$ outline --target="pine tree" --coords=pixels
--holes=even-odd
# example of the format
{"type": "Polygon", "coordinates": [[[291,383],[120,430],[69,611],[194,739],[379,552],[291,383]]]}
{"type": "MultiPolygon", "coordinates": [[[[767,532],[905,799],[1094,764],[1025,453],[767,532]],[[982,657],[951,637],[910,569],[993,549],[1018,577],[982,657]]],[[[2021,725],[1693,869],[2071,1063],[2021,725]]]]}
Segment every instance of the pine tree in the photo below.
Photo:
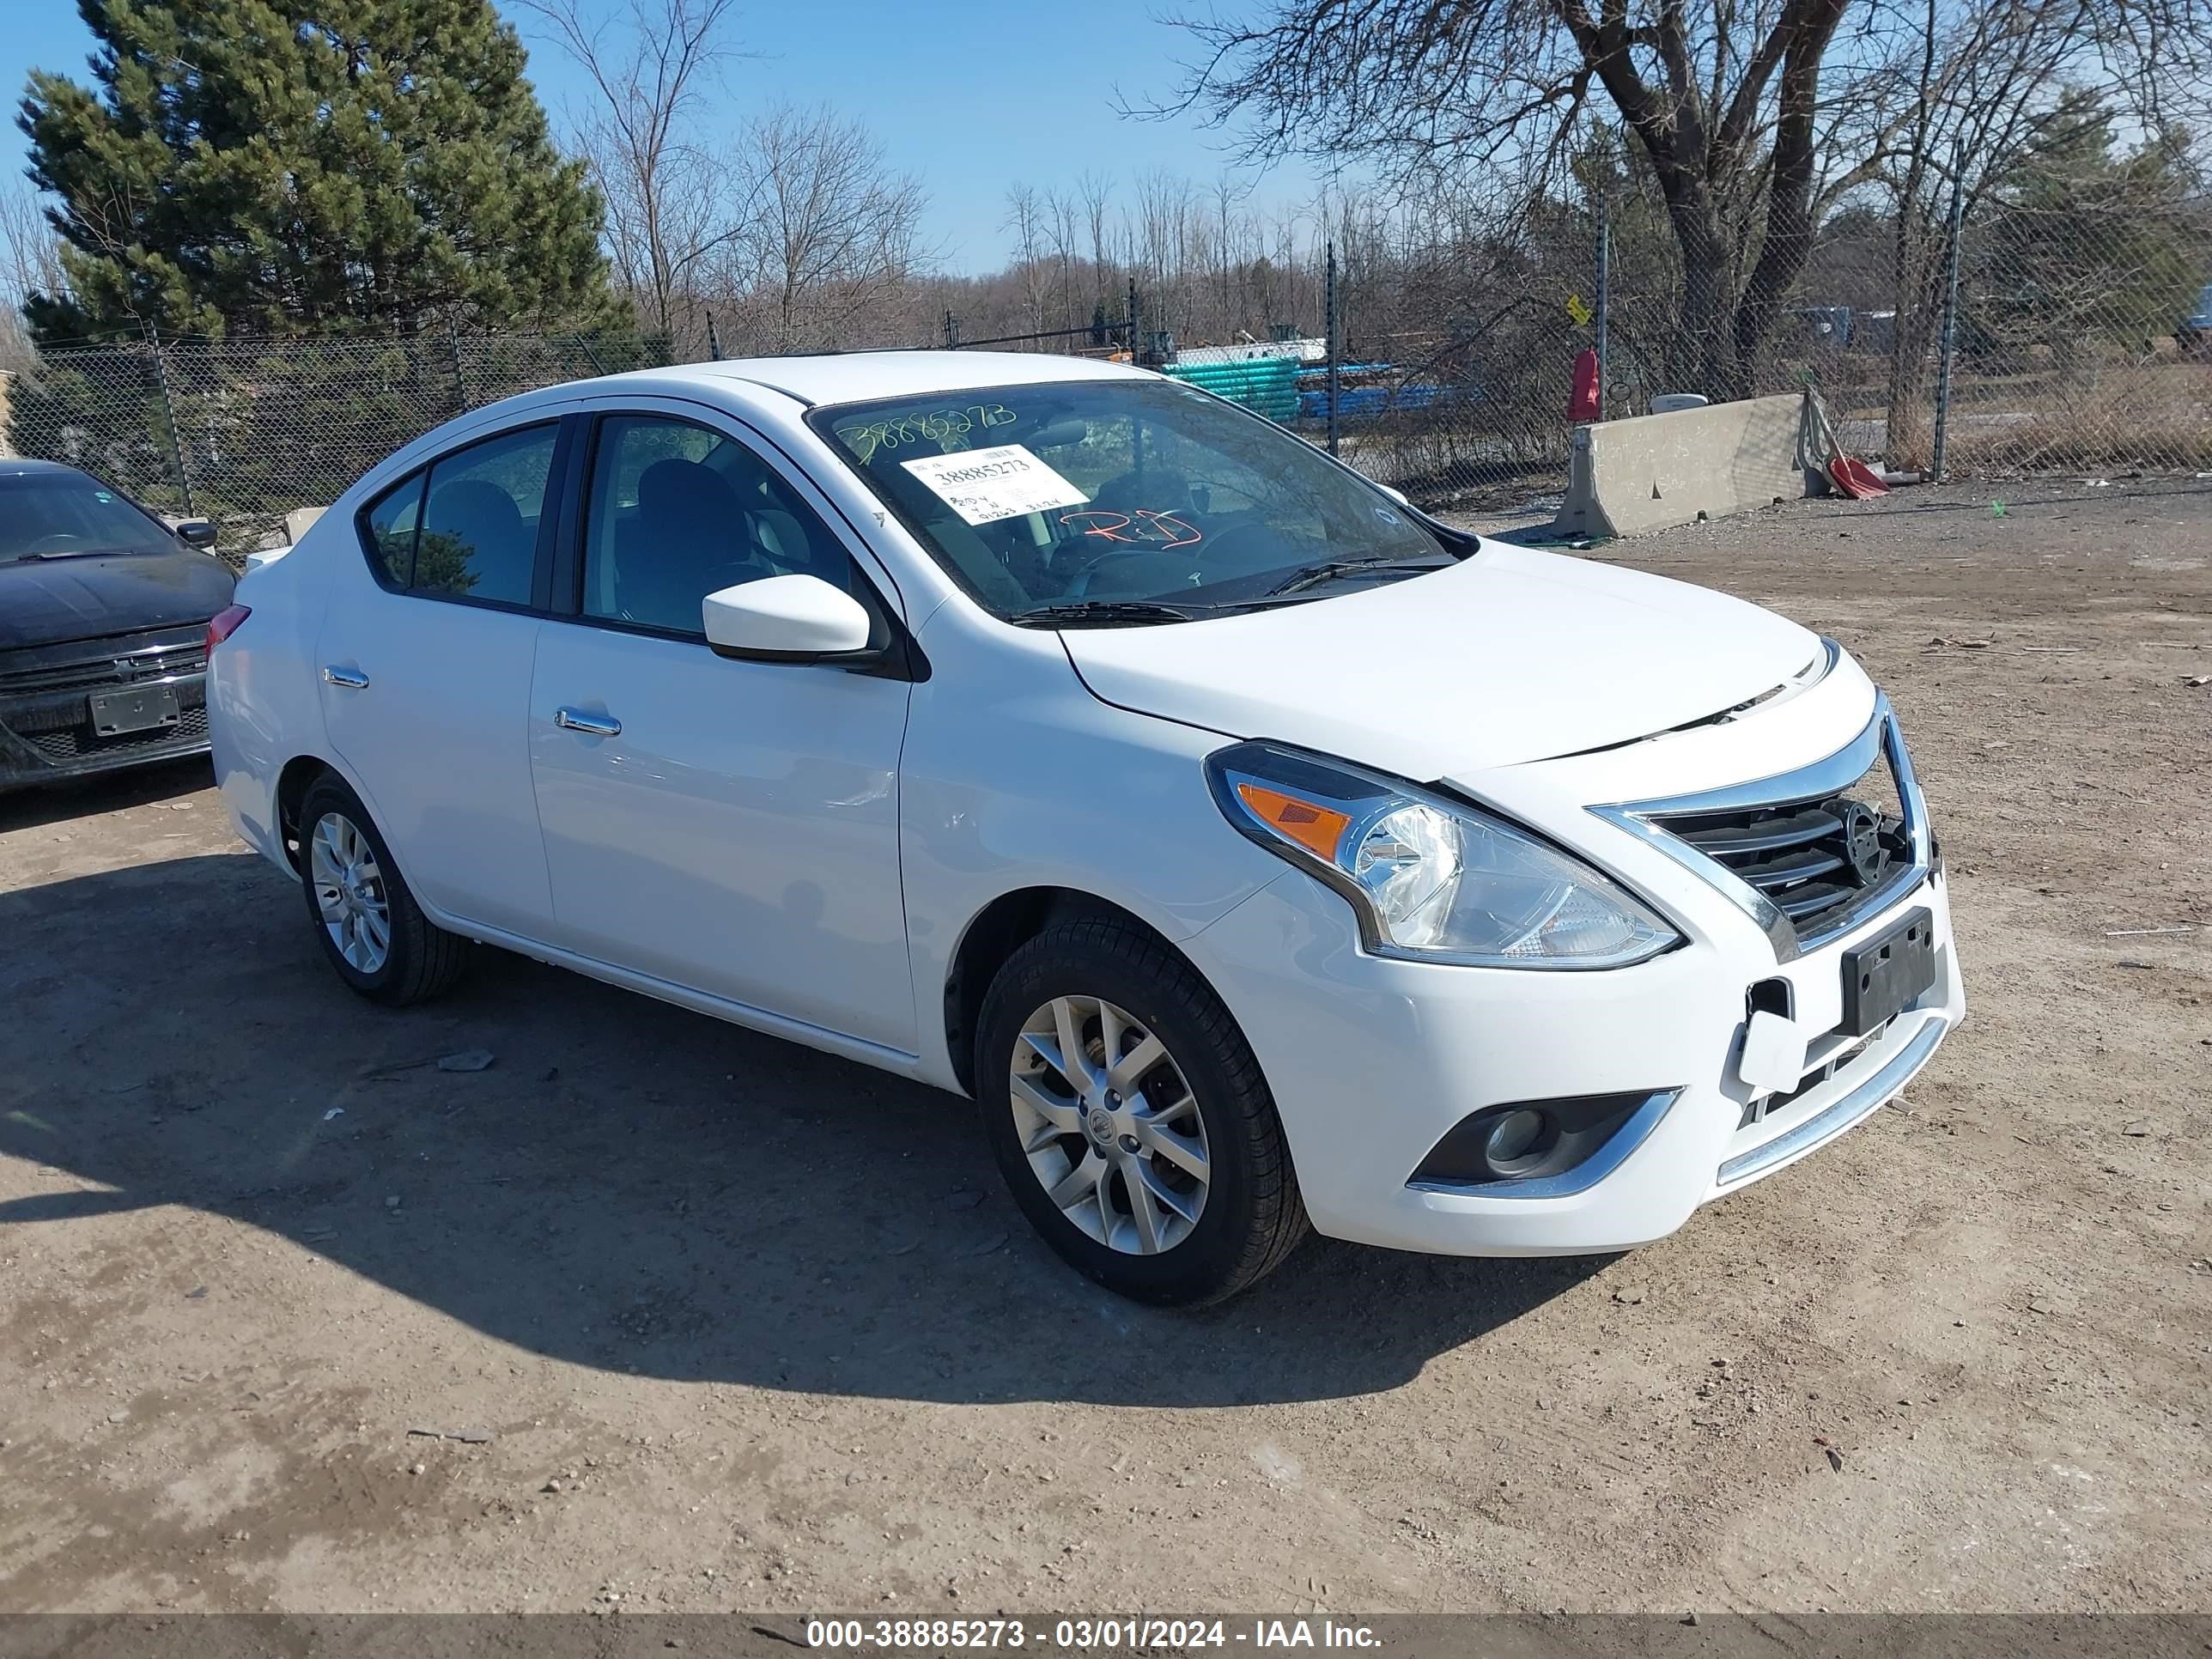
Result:
{"type": "Polygon", "coordinates": [[[2189,164],[2190,135],[2178,131],[2152,131],[2124,149],[2113,111],[2094,93],[2068,88],[2012,163],[1992,176],[1987,229],[1969,226],[1961,293],[1974,343],[1985,349],[2040,343],[2062,362],[2146,349],[2151,337],[2171,333],[2189,308],[2204,277],[2194,252],[2204,245],[2204,183],[2189,164]]]}
{"type": "Polygon", "coordinates": [[[602,205],[579,162],[562,160],[550,143],[518,37],[484,0],[77,0],[99,46],[90,88],[46,70],[33,72],[18,118],[31,143],[31,177],[53,197],[69,292],[30,295],[24,315],[41,341],[126,332],[264,335],[355,331],[594,328],[628,322],[607,283],[599,242],[602,205]]]}

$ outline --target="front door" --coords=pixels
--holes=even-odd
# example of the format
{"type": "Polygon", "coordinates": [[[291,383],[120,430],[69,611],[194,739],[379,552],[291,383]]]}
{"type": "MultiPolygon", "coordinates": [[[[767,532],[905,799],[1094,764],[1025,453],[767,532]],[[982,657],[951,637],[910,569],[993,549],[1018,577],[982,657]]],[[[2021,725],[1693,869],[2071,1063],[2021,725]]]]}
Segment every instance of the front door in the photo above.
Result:
{"type": "Polygon", "coordinates": [[[916,1041],[898,861],[897,770],[909,694],[907,682],[828,665],[735,661],[716,656],[704,641],[700,602],[708,592],[757,578],[802,571],[841,583],[880,611],[883,602],[799,486],[732,431],[671,416],[628,412],[601,416],[586,458],[578,615],[546,622],[538,645],[529,713],[529,753],[553,895],[554,943],[591,958],[908,1054],[916,1041]]]}

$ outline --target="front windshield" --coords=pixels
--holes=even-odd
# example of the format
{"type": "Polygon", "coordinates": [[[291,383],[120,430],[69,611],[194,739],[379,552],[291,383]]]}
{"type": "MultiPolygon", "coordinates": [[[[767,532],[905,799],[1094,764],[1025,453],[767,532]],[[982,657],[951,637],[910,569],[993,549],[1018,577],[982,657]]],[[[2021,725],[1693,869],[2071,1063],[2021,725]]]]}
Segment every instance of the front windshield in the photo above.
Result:
{"type": "Polygon", "coordinates": [[[177,543],[133,503],[91,477],[75,472],[40,472],[0,477],[0,562],[120,553],[159,553],[176,550],[177,543]]]}
{"type": "Polygon", "coordinates": [[[1279,428],[1201,392],[1165,380],[1115,379],[981,389],[834,407],[809,417],[945,566],[998,616],[1018,618],[1048,609],[1058,621],[1159,608],[1158,619],[1319,597],[1337,563],[1445,563],[1454,552],[1382,491],[1279,428]],[[1288,582],[1297,592],[1269,597],[1288,582]]]}

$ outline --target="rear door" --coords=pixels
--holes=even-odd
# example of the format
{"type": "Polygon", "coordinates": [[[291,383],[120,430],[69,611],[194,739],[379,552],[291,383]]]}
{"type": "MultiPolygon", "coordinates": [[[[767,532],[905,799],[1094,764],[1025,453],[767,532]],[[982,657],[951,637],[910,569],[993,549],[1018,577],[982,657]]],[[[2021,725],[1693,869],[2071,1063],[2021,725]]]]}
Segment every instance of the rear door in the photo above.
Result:
{"type": "Polygon", "coordinates": [[[494,434],[445,454],[379,495],[362,514],[363,550],[374,580],[333,600],[320,629],[317,665],[326,729],[414,890],[440,912],[536,939],[551,922],[550,894],[532,795],[525,730],[534,660],[549,584],[555,483],[566,460],[562,422],[550,419],[494,434]]]}

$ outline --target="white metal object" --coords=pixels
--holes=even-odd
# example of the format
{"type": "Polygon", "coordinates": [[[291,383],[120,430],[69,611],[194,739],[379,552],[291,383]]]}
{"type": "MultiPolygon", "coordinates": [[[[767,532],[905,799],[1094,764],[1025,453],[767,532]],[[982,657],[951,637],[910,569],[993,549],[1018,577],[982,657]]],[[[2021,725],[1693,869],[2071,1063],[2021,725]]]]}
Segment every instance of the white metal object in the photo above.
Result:
{"type": "MultiPolygon", "coordinates": [[[[1261,609],[1149,627],[1015,626],[937,556],[828,437],[820,417],[844,404],[898,396],[981,422],[1028,386],[1163,384],[1128,367],[1024,355],[909,353],[707,363],[551,388],[473,412],[374,467],[280,559],[248,572],[237,595],[252,617],[213,653],[209,694],[217,779],[240,834],[289,872],[281,782],[294,762],[319,762],[352,785],[422,909],[435,925],[945,1088],[970,1089],[961,957],[986,915],[1023,915],[1025,895],[1067,893],[1133,916],[1205,980],[1252,1048],[1281,1121],[1306,1208],[1322,1232],[1401,1248],[1474,1255],[1607,1251],[1661,1237],[1702,1203],[1802,1158],[1901,1089],[1965,1012],[1942,871],[1932,856],[1893,901],[1796,954],[1657,827],[1594,809],[1737,792],[1853,750],[1882,707],[1860,666],[1801,626],[1741,600],[1637,572],[1488,541],[1449,568],[1261,609]],[[815,518],[853,586],[794,572],[706,593],[697,635],[561,610],[397,591],[371,571],[356,520],[389,486],[463,444],[534,422],[646,410],[685,420],[744,448],[815,518]],[[1631,895],[1674,939],[1631,965],[1549,972],[1456,961],[1375,949],[1347,893],[1239,831],[1208,785],[1208,757],[1257,738],[1390,779],[1510,825],[1631,895]],[[1493,1106],[1607,1096],[1655,1102],[1601,1179],[1528,1190],[1412,1178],[1455,1124],[1493,1106]],[[1919,907],[1930,914],[1936,979],[1863,1046],[1838,1048],[1843,957],[1919,907]],[[1748,987],[1787,981],[1792,1018],[1746,1013],[1748,987]]],[[[1101,1244],[1134,1255],[1169,1253],[1220,1191],[1218,1153],[1170,1120],[1181,1100],[1105,1101],[1106,1050],[1059,1069],[1060,1008],[1047,1003],[1007,1078],[1028,1135],[1085,1133],[1111,1188],[1131,1158],[1161,1173],[1176,1201],[1099,1207],[1097,1178],[1061,1207],[1078,1225],[1087,1192],[1101,1244]]],[[[1091,997],[1084,1018],[1139,1033],[1132,1012],[1091,997]]],[[[1048,1192],[1086,1166],[1062,1144],[1048,1192]]],[[[1369,497],[1404,532],[1401,497],[1369,497]]],[[[1402,836],[1388,857],[1432,856],[1402,836]]]]}
{"type": "Polygon", "coordinates": [[[1654,395],[1650,402],[1650,413],[1662,414],[1708,406],[1709,400],[1705,395],[1691,392],[1671,392],[1654,395]]]}

